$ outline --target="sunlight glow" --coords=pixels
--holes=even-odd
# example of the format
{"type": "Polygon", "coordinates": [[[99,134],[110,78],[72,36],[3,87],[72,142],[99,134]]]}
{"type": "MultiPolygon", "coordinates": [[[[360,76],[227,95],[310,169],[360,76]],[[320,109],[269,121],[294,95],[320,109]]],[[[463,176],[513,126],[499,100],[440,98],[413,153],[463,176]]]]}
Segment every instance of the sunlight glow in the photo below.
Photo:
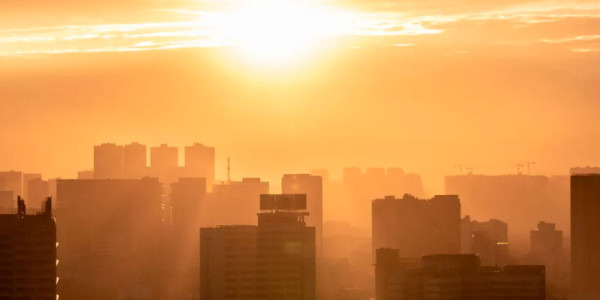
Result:
{"type": "Polygon", "coordinates": [[[350,19],[341,14],[310,1],[276,0],[255,0],[247,3],[232,11],[222,14],[221,22],[215,27],[221,29],[220,35],[224,37],[235,47],[241,50],[243,56],[255,63],[266,65],[277,65],[294,63],[309,55],[313,50],[326,44],[331,37],[343,34],[344,29],[351,28],[348,24],[350,19]]]}

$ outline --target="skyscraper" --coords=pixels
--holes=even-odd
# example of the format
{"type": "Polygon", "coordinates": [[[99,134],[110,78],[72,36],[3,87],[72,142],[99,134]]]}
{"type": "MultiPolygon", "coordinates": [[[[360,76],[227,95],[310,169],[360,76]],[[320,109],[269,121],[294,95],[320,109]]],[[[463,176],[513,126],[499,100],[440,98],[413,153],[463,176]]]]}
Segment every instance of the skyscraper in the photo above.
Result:
{"type": "Polygon", "coordinates": [[[317,257],[320,257],[322,252],[322,241],[323,219],[323,181],[321,177],[308,174],[285,174],[282,179],[282,190],[283,194],[305,194],[307,199],[307,209],[310,215],[306,217],[306,225],[315,227],[316,235],[315,237],[316,241],[317,257]]]}
{"type": "Polygon", "coordinates": [[[209,147],[199,143],[194,143],[193,145],[185,147],[185,175],[191,177],[201,177],[206,178],[207,187],[211,191],[215,180],[215,147],[209,147]]]}
{"type": "Polygon", "coordinates": [[[180,290],[192,295],[198,293],[199,275],[199,266],[198,255],[200,243],[198,233],[200,226],[200,213],[206,193],[206,182],[204,178],[181,178],[176,182],[171,184],[171,202],[172,224],[170,244],[172,251],[169,255],[173,273],[168,276],[176,283],[181,284],[180,290]]]}
{"type": "Polygon", "coordinates": [[[3,172],[0,172],[0,190],[8,191],[12,191],[16,196],[23,194],[22,185],[22,172],[16,171],[7,171],[3,172]]]}
{"type": "Polygon", "coordinates": [[[274,195],[261,195],[260,204],[261,211],[258,215],[257,260],[257,298],[268,300],[316,300],[316,259],[315,228],[307,226],[304,218],[309,214],[306,210],[307,196],[302,194],[290,194],[274,195]]]}
{"type": "Polygon", "coordinates": [[[150,159],[150,172],[152,176],[159,178],[161,182],[166,183],[170,183],[176,181],[176,178],[179,177],[178,170],[178,148],[174,147],[170,147],[166,144],[161,144],[160,146],[151,148],[150,159]]]}
{"type": "Polygon", "coordinates": [[[571,175],[571,288],[574,296],[591,297],[600,297],[600,249],[600,240],[597,235],[600,230],[600,173],[593,174],[577,173],[571,175]]]}
{"type": "Polygon", "coordinates": [[[129,298],[140,289],[144,290],[149,294],[155,296],[159,289],[167,285],[160,268],[168,257],[164,253],[165,242],[163,232],[161,192],[161,186],[156,178],[145,178],[141,179],[61,180],[57,182],[58,204],[61,209],[56,215],[61,225],[58,234],[59,243],[64,246],[59,249],[59,258],[62,266],[59,270],[63,283],[61,293],[67,299],[116,299],[120,297],[129,298]]]}
{"type": "Polygon", "coordinates": [[[223,226],[201,229],[201,279],[201,300],[241,299],[248,300],[260,299],[273,300],[314,300],[316,296],[316,278],[315,235],[314,227],[307,227],[304,218],[306,214],[306,195],[285,194],[283,195],[260,195],[260,211],[258,215],[258,226],[223,226]]]}
{"type": "Polygon", "coordinates": [[[123,153],[124,177],[132,179],[138,179],[147,175],[147,153],[146,146],[138,143],[130,143],[132,144],[125,145],[123,149],[123,153]]]}
{"type": "Polygon", "coordinates": [[[398,249],[401,257],[420,257],[424,255],[440,253],[455,254],[460,253],[461,222],[460,213],[460,201],[457,195],[437,195],[428,200],[422,200],[406,194],[401,198],[396,198],[392,196],[387,196],[382,199],[377,199],[372,202],[373,236],[373,249],[384,248],[391,248],[398,249]]]}
{"type": "Polygon", "coordinates": [[[233,299],[256,300],[256,252],[257,226],[251,225],[228,225],[209,228],[201,228],[200,233],[201,242],[200,261],[200,300],[218,300],[233,299]]]}
{"type": "Polygon", "coordinates": [[[259,209],[259,204],[257,200],[261,194],[269,194],[269,183],[261,180],[260,178],[244,178],[240,181],[232,181],[214,185],[212,193],[208,195],[205,208],[202,212],[202,219],[204,226],[213,226],[226,224],[247,225],[257,225],[256,213],[259,209]]]}
{"type": "Polygon", "coordinates": [[[45,201],[41,212],[34,215],[27,215],[25,201],[19,197],[17,214],[0,214],[0,299],[29,299],[52,300],[57,299],[57,259],[56,227],[52,212],[52,204],[49,198],[45,201]]]}
{"type": "Polygon", "coordinates": [[[123,178],[123,146],[118,145],[111,143],[106,143],[94,146],[94,179],[119,179],[123,178]]]}

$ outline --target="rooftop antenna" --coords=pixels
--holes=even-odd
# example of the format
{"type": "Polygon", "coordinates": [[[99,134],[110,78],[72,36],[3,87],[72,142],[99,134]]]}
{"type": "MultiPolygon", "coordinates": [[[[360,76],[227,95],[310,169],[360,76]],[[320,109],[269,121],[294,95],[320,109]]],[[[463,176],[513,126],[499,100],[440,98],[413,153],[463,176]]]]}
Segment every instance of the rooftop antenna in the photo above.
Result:
{"type": "Polygon", "coordinates": [[[530,169],[531,165],[535,165],[535,162],[533,161],[527,161],[529,162],[525,162],[525,163],[527,167],[527,174],[530,175],[530,169]]]}
{"type": "Polygon", "coordinates": [[[463,167],[465,167],[461,164],[457,164],[459,165],[455,165],[453,166],[459,169],[459,175],[462,175],[463,167]]]}
{"type": "Polygon", "coordinates": [[[227,182],[229,183],[231,182],[230,171],[230,158],[227,158],[227,182]]]}
{"type": "Polygon", "coordinates": [[[517,174],[520,175],[522,174],[521,169],[523,168],[524,164],[520,163],[516,164],[515,165],[517,169],[517,174]]]}

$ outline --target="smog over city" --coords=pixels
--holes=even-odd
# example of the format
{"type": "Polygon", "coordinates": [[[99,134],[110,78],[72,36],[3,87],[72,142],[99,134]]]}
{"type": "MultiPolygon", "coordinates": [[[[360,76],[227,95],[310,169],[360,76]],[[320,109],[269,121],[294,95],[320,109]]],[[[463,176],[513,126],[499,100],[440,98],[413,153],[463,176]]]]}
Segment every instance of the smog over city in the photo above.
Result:
{"type": "Polygon", "coordinates": [[[0,300],[382,300],[437,299],[600,300],[600,0],[371,0],[54,0],[0,0],[0,291],[0,300]]]}

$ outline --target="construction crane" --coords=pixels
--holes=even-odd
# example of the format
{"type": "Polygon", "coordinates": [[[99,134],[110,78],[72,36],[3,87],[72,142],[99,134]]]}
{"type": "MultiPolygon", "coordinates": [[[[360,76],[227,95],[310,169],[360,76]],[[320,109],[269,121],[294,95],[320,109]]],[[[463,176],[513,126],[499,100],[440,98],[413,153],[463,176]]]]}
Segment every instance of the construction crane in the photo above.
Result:
{"type": "Polygon", "coordinates": [[[521,171],[524,166],[524,164],[520,163],[518,163],[514,165],[517,169],[517,174],[520,175],[523,173],[521,171]]]}

